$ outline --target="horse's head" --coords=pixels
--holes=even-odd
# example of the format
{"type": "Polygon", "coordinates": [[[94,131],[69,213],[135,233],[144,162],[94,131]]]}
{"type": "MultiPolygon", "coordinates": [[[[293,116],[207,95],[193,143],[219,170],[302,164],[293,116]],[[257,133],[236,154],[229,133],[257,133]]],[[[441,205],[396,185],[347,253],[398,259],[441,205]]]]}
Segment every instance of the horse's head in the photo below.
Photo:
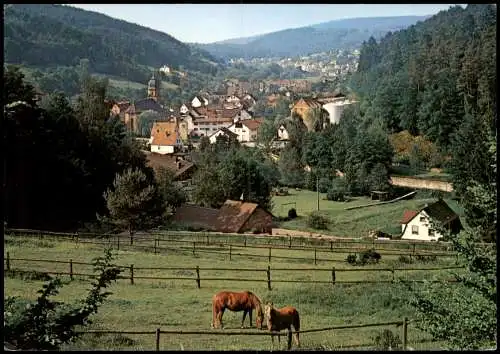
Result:
{"type": "Polygon", "coordinates": [[[273,303],[272,302],[268,302],[265,306],[264,311],[264,316],[268,322],[271,317],[271,311],[273,307],[273,303]]]}
{"type": "Polygon", "coordinates": [[[262,329],[262,325],[264,320],[264,314],[261,307],[260,306],[257,308],[256,315],[256,326],[258,329],[262,329]]]}

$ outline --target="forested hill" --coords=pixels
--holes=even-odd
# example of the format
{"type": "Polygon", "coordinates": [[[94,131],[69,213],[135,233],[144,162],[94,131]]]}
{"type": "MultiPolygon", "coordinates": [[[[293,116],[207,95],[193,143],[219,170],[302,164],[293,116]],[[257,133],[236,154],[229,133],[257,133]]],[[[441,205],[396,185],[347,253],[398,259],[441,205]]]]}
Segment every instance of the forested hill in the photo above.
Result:
{"type": "MultiPolygon", "coordinates": [[[[497,105],[496,64],[496,9],[493,4],[473,4],[463,8],[458,6],[439,13],[426,21],[399,32],[386,36],[378,43],[373,39],[364,44],[361,51],[359,66],[351,85],[360,95],[359,115],[365,124],[376,122],[392,133],[407,129],[414,135],[423,135],[436,144],[447,157],[443,165],[452,174],[454,192],[460,198],[466,212],[468,226],[484,228],[495,240],[496,218],[496,127],[497,105]]],[[[426,154],[413,144],[412,156],[422,157],[426,154]]]]}
{"type": "Polygon", "coordinates": [[[357,48],[366,40],[372,36],[380,38],[388,32],[405,28],[427,18],[429,16],[403,16],[399,17],[389,17],[353,19],[333,21],[311,26],[284,30],[263,35],[247,38],[243,43],[237,39],[228,40],[223,42],[196,45],[219,57],[227,59],[231,58],[280,57],[291,57],[304,55],[336,49],[357,48]]]}
{"type": "Polygon", "coordinates": [[[87,58],[90,62],[90,69],[95,72],[121,77],[140,82],[144,82],[144,72],[167,64],[177,70],[181,65],[183,69],[207,73],[215,72],[218,60],[207,52],[187,45],[164,33],[124,21],[115,19],[105,15],[68,6],[43,4],[17,4],[4,7],[4,62],[22,64],[44,68],[58,66],[77,66],[80,59],[87,58]]]}
{"type": "Polygon", "coordinates": [[[468,5],[465,9],[459,6],[441,12],[425,21],[393,34],[388,34],[378,43],[372,38],[362,46],[358,71],[353,78],[353,86],[363,99],[365,115],[381,120],[391,132],[407,130],[414,134],[423,134],[443,148],[448,147],[454,134],[464,119],[466,112],[482,117],[492,125],[496,116],[496,9],[491,5],[468,5]]]}

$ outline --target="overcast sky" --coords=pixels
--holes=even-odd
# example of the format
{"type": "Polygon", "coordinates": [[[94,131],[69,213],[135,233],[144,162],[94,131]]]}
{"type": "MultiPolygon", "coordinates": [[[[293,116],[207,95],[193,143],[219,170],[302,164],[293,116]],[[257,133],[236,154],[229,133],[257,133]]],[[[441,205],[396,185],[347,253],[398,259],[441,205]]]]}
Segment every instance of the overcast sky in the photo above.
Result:
{"type": "Polygon", "coordinates": [[[173,4],[70,4],[83,9],[98,12],[167,33],[181,41],[188,42],[208,43],[233,38],[244,37],[267,33],[289,28],[295,28],[333,20],[360,17],[402,16],[415,15],[432,15],[449,8],[451,4],[372,4],[368,5],[356,4],[350,5],[342,4],[173,4]]]}

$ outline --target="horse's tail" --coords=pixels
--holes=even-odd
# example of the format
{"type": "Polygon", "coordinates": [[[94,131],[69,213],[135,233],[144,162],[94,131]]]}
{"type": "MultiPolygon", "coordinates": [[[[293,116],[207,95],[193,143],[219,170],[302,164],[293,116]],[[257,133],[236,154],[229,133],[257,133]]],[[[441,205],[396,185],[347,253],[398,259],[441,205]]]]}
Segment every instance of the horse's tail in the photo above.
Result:
{"type": "Polygon", "coordinates": [[[300,317],[298,311],[295,311],[294,317],[293,320],[293,324],[294,328],[296,331],[300,331],[300,317]]]}

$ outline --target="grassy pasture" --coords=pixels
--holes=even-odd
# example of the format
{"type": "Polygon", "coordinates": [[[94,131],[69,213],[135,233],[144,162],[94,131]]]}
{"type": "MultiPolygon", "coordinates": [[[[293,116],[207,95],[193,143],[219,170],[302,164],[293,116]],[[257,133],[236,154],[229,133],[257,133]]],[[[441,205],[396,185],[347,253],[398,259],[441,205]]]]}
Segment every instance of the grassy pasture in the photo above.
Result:
{"type": "MultiPolygon", "coordinates": [[[[326,200],[326,193],[320,193],[320,212],[330,220],[328,230],[316,230],[308,227],[306,222],[308,213],[317,210],[317,193],[312,191],[304,190],[297,191],[289,188],[289,196],[273,196],[273,213],[278,216],[287,216],[288,210],[295,207],[298,215],[296,219],[280,223],[283,228],[317,232],[327,235],[358,238],[367,236],[370,230],[377,229],[395,235],[401,233],[401,226],[399,222],[405,209],[417,210],[426,204],[434,202],[436,198],[421,198],[418,191],[414,199],[400,201],[392,203],[351,210],[344,210],[348,207],[372,203],[375,202],[367,197],[354,197],[350,202],[336,202],[326,200]]],[[[445,199],[449,206],[462,217],[463,212],[454,200],[445,199]]]]}
{"type": "MultiPolygon", "coordinates": [[[[272,282],[272,290],[268,292],[265,271],[268,265],[266,257],[253,258],[233,256],[230,262],[228,255],[201,252],[194,255],[188,250],[168,250],[164,253],[154,254],[122,248],[117,254],[116,263],[120,265],[134,264],[134,277],[147,276],[166,277],[170,276],[189,277],[194,278],[189,280],[155,280],[135,278],[135,284],[131,285],[128,279],[119,280],[109,289],[114,293],[96,315],[93,329],[101,329],[127,331],[153,331],[159,327],[163,330],[209,330],[211,319],[211,295],[222,289],[241,290],[248,289],[259,295],[263,301],[271,300],[278,306],[292,305],[297,307],[301,315],[301,328],[306,329],[339,325],[397,321],[406,316],[412,319],[412,311],[407,302],[407,288],[401,284],[335,284],[286,283],[272,282]],[[201,270],[201,289],[196,288],[195,275],[195,266],[202,268],[240,268],[263,269],[257,272],[201,270]],[[203,277],[248,278],[264,280],[259,282],[231,281],[217,280],[204,282],[203,277]],[[191,267],[185,270],[145,270],[149,267],[191,267]]],[[[102,246],[47,238],[42,239],[7,236],[4,245],[11,258],[44,259],[90,263],[91,259],[102,254],[102,246]]],[[[218,350],[257,349],[270,350],[270,338],[261,336],[161,335],[161,350],[202,349],[218,350]]],[[[330,348],[352,345],[371,344],[372,338],[381,328],[364,328],[302,334],[301,339],[302,347],[311,349],[323,346],[330,348]]],[[[154,335],[103,335],[98,337],[89,334],[67,349],[88,348],[142,350],[154,349],[154,335]]],[[[313,271],[308,269],[321,268],[330,269],[332,263],[319,261],[316,267],[309,261],[291,261],[287,259],[272,259],[271,268],[282,268],[283,270],[272,270],[271,278],[275,280],[331,280],[330,271],[313,271]],[[300,272],[286,270],[291,268],[304,270],[300,272]]],[[[4,296],[18,296],[34,300],[42,282],[37,280],[26,280],[18,276],[4,277],[4,296]]],[[[89,287],[88,279],[76,277],[74,281],[62,289],[58,299],[65,301],[74,301],[83,297],[89,287]]],[[[11,261],[11,269],[68,272],[68,263],[37,263],[22,261],[11,261]]],[[[389,272],[338,272],[336,280],[385,279],[392,277],[389,272]]],[[[435,271],[409,271],[396,273],[396,278],[427,279],[449,277],[451,270],[435,271]]],[[[430,338],[410,325],[408,331],[409,345],[415,349],[436,348],[440,343],[416,343],[430,338]]],[[[242,313],[225,312],[224,317],[226,329],[239,329],[242,313]]],[[[369,267],[385,267],[398,266],[397,256],[384,255],[379,265],[369,267]]],[[[346,254],[331,253],[323,256],[337,258],[336,269],[349,268],[348,263],[341,263],[346,254]]],[[[91,273],[91,266],[74,264],[74,273],[91,273]]],[[[305,251],[293,250],[272,250],[278,254],[300,256],[305,251]]],[[[453,265],[451,261],[440,257],[436,264],[426,266],[453,265]]],[[[267,255],[267,249],[257,250],[252,249],[251,253],[267,255]]],[[[401,329],[392,326],[392,330],[401,337],[401,329]]],[[[426,267],[417,263],[411,267],[426,267]]]]}

